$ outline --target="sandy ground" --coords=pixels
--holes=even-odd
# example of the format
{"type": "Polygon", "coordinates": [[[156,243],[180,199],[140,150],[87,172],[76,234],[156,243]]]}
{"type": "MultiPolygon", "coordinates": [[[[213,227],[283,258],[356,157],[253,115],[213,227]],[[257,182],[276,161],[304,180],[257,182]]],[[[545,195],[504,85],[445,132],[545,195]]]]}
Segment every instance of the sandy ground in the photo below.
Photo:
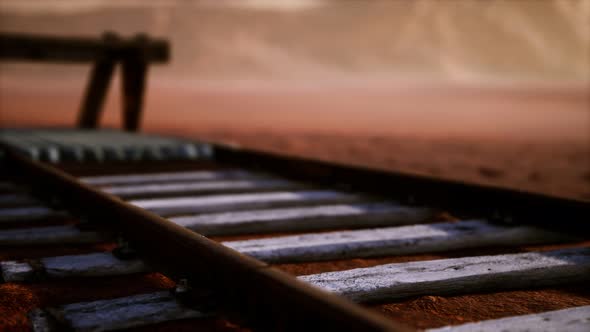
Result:
{"type": "MultiPolygon", "coordinates": [[[[288,8],[297,1],[152,1],[40,2],[0,0],[0,31],[96,36],[109,29],[129,36],[141,31],[171,40],[173,57],[170,65],[152,69],[143,125],[146,131],[218,141],[287,154],[524,190],[590,201],[590,117],[588,0],[465,1],[445,2],[428,0],[347,2],[322,0],[298,1],[306,8],[288,8]]],[[[70,126],[74,124],[88,66],[0,64],[0,127],[27,126],[70,126]]],[[[393,318],[424,328],[589,304],[589,293],[580,287],[492,293],[463,296],[426,296],[372,307],[393,318]]],[[[142,279],[114,278],[89,289],[84,281],[43,283],[27,286],[6,283],[0,287],[1,329],[23,330],[26,311],[35,306],[77,301],[99,294],[104,297],[171,287],[170,281],[158,275],[146,275],[142,279]]],[[[112,91],[101,123],[107,126],[119,126],[119,93],[112,91]]],[[[312,268],[342,269],[349,261],[307,264],[312,268]]],[[[203,329],[230,330],[218,322],[205,322],[203,329]]],[[[24,252],[20,249],[0,253],[6,259],[24,252]]],[[[297,275],[296,266],[280,266],[297,275]]],[[[34,255],[48,255],[42,248],[34,255]]],[[[170,325],[167,330],[178,330],[180,326],[170,325]]]]}
{"type": "MultiPolygon", "coordinates": [[[[492,185],[579,199],[590,200],[590,98],[585,87],[540,87],[528,88],[418,85],[380,82],[330,83],[310,85],[250,82],[216,83],[155,81],[151,80],[143,123],[146,131],[219,141],[282,153],[492,185]]],[[[0,122],[2,126],[66,125],[71,126],[74,122],[83,85],[76,81],[31,80],[0,75],[0,122]]],[[[115,90],[109,98],[102,121],[105,126],[119,125],[119,95],[115,90]]]]}
{"type": "MultiPolygon", "coordinates": [[[[495,185],[581,199],[590,200],[590,67],[589,0],[461,1],[343,1],[319,0],[297,1],[153,1],[34,2],[9,0],[0,1],[0,31],[92,36],[96,37],[108,29],[129,37],[140,31],[170,40],[172,49],[171,63],[152,68],[143,126],[147,131],[226,141],[278,152],[495,185]]],[[[0,63],[0,126],[73,125],[76,115],[88,66],[0,63]]],[[[119,125],[118,101],[120,97],[115,90],[107,104],[102,124],[113,126],[119,125]]]]}
{"type": "Polygon", "coordinates": [[[199,135],[216,141],[239,142],[244,146],[276,152],[372,167],[482,184],[504,187],[590,201],[590,156],[587,145],[559,142],[546,142],[482,140],[467,138],[434,139],[426,137],[334,135],[313,133],[303,134],[262,132],[256,133],[212,132],[199,135]]]}

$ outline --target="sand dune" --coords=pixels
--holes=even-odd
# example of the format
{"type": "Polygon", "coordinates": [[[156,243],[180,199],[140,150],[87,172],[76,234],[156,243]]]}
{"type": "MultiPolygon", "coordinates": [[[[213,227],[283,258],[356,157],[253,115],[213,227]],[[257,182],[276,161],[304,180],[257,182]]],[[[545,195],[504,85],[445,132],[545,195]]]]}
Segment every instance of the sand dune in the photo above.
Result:
{"type": "Polygon", "coordinates": [[[141,31],[171,39],[174,48],[172,65],[166,70],[172,75],[205,79],[229,78],[272,79],[378,78],[444,80],[467,82],[553,80],[586,81],[590,79],[590,65],[588,58],[590,47],[590,3],[584,0],[537,0],[441,1],[425,0],[403,1],[203,1],[190,2],[174,1],[119,1],[51,2],[52,6],[28,1],[6,0],[0,3],[0,31],[38,32],[69,35],[73,34],[96,35],[107,29],[129,34],[141,31]]]}
{"type": "MultiPolygon", "coordinates": [[[[96,36],[106,29],[128,34],[142,31],[171,39],[173,59],[170,65],[152,68],[143,123],[145,130],[234,142],[262,149],[501,186],[590,200],[590,62],[590,0],[392,1],[324,1],[284,2],[255,0],[245,1],[131,1],[39,2],[0,0],[0,31],[96,36]]],[[[88,66],[1,64],[0,69],[0,126],[73,125],[85,83],[88,66]]],[[[119,125],[119,90],[114,88],[108,100],[102,123],[110,127],[119,125]]]]}

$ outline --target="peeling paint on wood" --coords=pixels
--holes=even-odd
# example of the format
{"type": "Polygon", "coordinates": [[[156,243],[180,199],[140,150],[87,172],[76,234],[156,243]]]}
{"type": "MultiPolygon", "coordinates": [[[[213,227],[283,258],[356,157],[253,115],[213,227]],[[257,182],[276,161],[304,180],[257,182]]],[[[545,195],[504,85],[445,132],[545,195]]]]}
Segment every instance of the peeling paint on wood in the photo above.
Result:
{"type": "Polygon", "coordinates": [[[96,186],[117,185],[126,185],[139,184],[158,183],[190,181],[217,180],[238,179],[255,177],[254,174],[244,170],[227,170],[223,171],[200,171],[178,172],[170,172],[139,174],[128,174],[105,176],[97,176],[81,177],[79,180],[87,184],[96,186]]]}
{"type": "Polygon", "coordinates": [[[31,281],[40,272],[45,276],[49,278],[82,277],[93,277],[115,275],[123,275],[149,271],[144,263],[136,259],[124,260],[120,260],[110,253],[107,252],[103,253],[94,253],[82,255],[72,255],[42,258],[37,260],[35,264],[31,264],[25,261],[10,261],[0,262],[0,268],[5,282],[24,281],[31,281]],[[41,269],[42,271],[35,271],[41,269]]]}
{"type": "Polygon", "coordinates": [[[536,252],[517,254],[469,257],[439,260],[391,264],[334,272],[323,273],[298,277],[300,279],[325,290],[345,296],[357,302],[390,301],[413,296],[428,295],[438,295],[474,292],[484,290],[495,290],[566,284],[573,282],[587,281],[590,277],[590,248],[576,248],[545,252],[536,252]]]}
{"type": "Polygon", "coordinates": [[[35,269],[28,262],[10,261],[0,262],[0,272],[2,279],[6,282],[19,282],[28,281],[34,279],[35,275],[35,269]]]}
{"type": "Polygon", "coordinates": [[[29,313],[29,318],[34,331],[58,331],[56,327],[51,325],[53,320],[75,331],[107,331],[149,325],[174,320],[204,317],[208,315],[181,305],[169,292],[164,291],[112,299],[69,304],[44,310],[36,309],[29,313]]]}
{"type": "Polygon", "coordinates": [[[242,191],[279,190],[303,188],[303,185],[284,180],[235,180],[233,181],[206,181],[192,182],[139,185],[119,186],[106,187],[102,188],[105,192],[125,198],[136,197],[142,197],[175,194],[191,193],[196,194],[205,194],[242,191]]]}
{"type": "Polygon", "coordinates": [[[346,204],[267,209],[205,214],[195,216],[173,217],[168,220],[206,235],[222,235],[295,231],[305,231],[336,228],[355,228],[418,223],[425,221],[432,216],[433,212],[431,209],[402,206],[394,203],[370,203],[366,204],[346,204]]]}
{"type": "Polygon", "coordinates": [[[67,225],[63,226],[55,226],[13,229],[3,230],[0,231],[0,245],[24,245],[47,244],[76,243],[91,243],[103,240],[102,236],[95,232],[81,231],[76,227],[72,225],[67,225]]]}
{"type": "Polygon", "coordinates": [[[121,260],[115,257],[110,253],[94,253],[85,255],[71,255],[67,256],[51,257],[40,259],[48,276],[54,277],[79,276],[92,276],[115,275],[138,273],[148,271],[147,267],[140,261],[136,259],[125,260],[121,260]]]}
{"type": "Polygon", "coordinates": [[[48,207],[40,206],[31,206],[29,207],[7,208],[0,209],[0,222],[25,221],[32,221],[47,218],[55,217],[66,216],[66,213],[62,211],[57,211],[52,209],[48,207]]]}
{"type": "Polygon", "coordinates": [[[158,214],[166,216],[194,213],[199,213],[229,211],[238,209],[259,208],[264,208],[297,204],[313,204],[349,202],[359,200],[361,196],[333,191],[295,191],[291,192],[250,193],[244,194],[218,195],[201,197],[197,196],[176,197],[156,199],[130,200],[130,203],[158,214]]]}
{"type": "Polygon", "coordinates": [[[590,331],[590,306],[583,306],[560,310],[528,315],[510,317],[465,324],[456,326],[448,326],[440,328],[427,330],[429,332],[494,332],[498,331],[509,332],[536,331],[557,332],[585,332],[590,331]]]}
{"type": "Polygon", "coordinates": [[[379,228],[363,230],[342,231],[323,233],[316,233],[248,240],[224,242],[223,244],[240,252],[264,261],[274,263],[295,262],[395,255],[402,255],[445,251],[486,246],[506,246],[563,241],[572,239],[560,234],[531,227],[521,226],[515,227],[494,225],[483,221],[474,220],[458,222],[379,228]]]}

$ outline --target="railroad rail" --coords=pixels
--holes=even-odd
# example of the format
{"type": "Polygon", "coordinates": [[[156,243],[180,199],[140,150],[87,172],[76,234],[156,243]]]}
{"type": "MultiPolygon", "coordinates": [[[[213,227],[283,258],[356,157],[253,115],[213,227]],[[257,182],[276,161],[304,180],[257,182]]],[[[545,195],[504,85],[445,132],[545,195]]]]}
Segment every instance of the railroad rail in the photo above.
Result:
{"type": "Polygon", "coordinates": [[[590,205],[586,202],[282,156],[207,143],[111,131],[55,130],[6,131],[1,135],[0,230],[0,267],[4,282],[0,287],[10,312],[0,319],[0,329],[69,330],[86,331],[124,329],[144,330],[285,331],[307,329],[358,331],[409,331],[420,329],[451,331],[539,330],[584,331],[590,329],[590,295],[586,286],[590,276],[590,240],[588,230],[590,205]]]}

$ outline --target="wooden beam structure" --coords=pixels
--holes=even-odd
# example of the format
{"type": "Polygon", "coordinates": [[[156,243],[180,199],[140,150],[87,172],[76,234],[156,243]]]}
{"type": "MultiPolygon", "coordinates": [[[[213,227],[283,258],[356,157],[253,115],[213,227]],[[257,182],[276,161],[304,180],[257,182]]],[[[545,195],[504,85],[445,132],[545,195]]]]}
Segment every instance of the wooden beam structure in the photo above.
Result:
{"type": "Polygon", "coordinates": [[[137,131],[140,124],[147,71],[149,63],[163,63],[169,61],[169,45],[166,40],[152,39],[143,34],[139,34],[135,37],[130,39],[124,39],[112,32],[105,32],[102,38],[60,37],[23,34],[0,34],[0,60],[9,61],[48,62],[77,64],[81,63],[94,62],[78,118],[78,127],[88,129],[97,128],[104,102],[117,62],[122,64],[122,94],[123,98],[122,107],[122,117],[124,130],[137,131]]]}
{"type": "Polygon", "coordinates": [[[114,32],[105,32],[101,38],[44,36],[40,35],[9,33],[2,32],[0,36],[0,59],[4,61],[15,61],[63,63],[86,63],[95,61],[100,54],[108,53],[117,58],[122,58],[129,50],[142,48],[147,61],[151,63],[166,63],[169,59],[169,45],[166,40],[146,38],[143,34],[141,38],[127,39],[118,38],[114,32]]]}

